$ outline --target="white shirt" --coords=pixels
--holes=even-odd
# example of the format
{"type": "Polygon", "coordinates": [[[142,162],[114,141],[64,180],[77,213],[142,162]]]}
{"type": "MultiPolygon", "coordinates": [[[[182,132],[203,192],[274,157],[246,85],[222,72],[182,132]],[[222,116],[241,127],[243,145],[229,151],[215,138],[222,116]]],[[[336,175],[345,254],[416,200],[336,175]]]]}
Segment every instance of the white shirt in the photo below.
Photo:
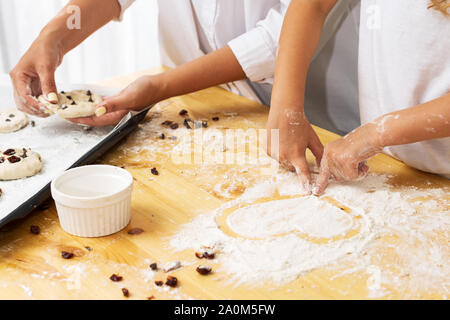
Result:
{"type": "MultiPolygon", "coordinates": [[[[225,85],[226,89],[269,106],[279,37],[285,13],[291,0],[159,0],[159,29],[162,64],[172,67],[191,61],[228,44],[250,81],[241,81],[225,85]]],[[[359,125],[359,114],[357,96],[357,61],[359,0],[341,0],[327,20],[321,42],[319,51],[308,75],[308,91],[305,103],[305,110],[314,123],[327,129],[339,132],[348,132],[359,125]],[[334,109],[339,109],[337,117],[332,116],[336,113],[334,109]]],[[[118,0],[122,8],[122,13],[135,0],[118,0]]]]}
{"type": "MultiPolygon", "coordinates": [[[[435,10],[427,9],[429,5],[429,0],[398,0],[394,1],[376,0],[362,0],[361,15],[359,77],[361,120],[365,123],[372,121],[384,114],[404,109],[436,99],[450,92],[450,18],[435,10]]],[[[387,153],[411,166],[424,171],[435,173],[450,177],[450,138],[445,138],[386,148],[387,153]]]]}
{"type": "MultiPolygon", "coordinates": [[[[224,46],[229,45],[249,79],[254,82],[271,83],[277,52],[277,45],[284,15],[291,0],[159,0],[158,4],[159,8],[159,29],[162,63],[167,66],[174,67],[193,60],[224,46]],[[206,37],[201,37],[202,33],[206,37]]],[[[257,101],[261,101],[246,80],[227,85],[229,90],[257,101]]],[[[122,7],[122,12],[131,5],[134,0],[118,0],[122,7]]]]}

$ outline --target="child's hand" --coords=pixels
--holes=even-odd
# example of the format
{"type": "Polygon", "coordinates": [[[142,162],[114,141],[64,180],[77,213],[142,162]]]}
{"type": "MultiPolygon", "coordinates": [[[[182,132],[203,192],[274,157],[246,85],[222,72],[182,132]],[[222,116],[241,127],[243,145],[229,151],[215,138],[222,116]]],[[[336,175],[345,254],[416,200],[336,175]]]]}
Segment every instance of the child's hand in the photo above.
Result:
{"type": "Polygon", "coordinates": [[[369,169],[365,162],[368,159],[382,151],[379,135],[376,124],[371,123],[358,128],[346,136],[326,145],[320,169],[320,173],[313,191],[314,195],[321,195],[327,187],[330,178],[333,177],[338,181],[352,181],[363,177],[368,173],[369,169]]]}
{"type": "Polygon", "coordinates": [[[305,153],[308,147],[316,158],[317,163],[319,166],[323,153],[323,146],[311,125],[306,118],[303,112],[292,109],[278,109],[274,107],[270,111],[267,127],[267,151],[270,156],[279,161],[282,166],[297,173],[299,177],[304,190],[307,194],[311,194],[311,177],[305,153]],[[278,130],[279,136],[279,146],[274,145],[275,141],[273,136],[271,130],[278,130]]]}
{"type": "Polygon", "coordinates": [[[118,94],[117,95],[105,98],[96,108],[96,115],[84,118],[68,119],[72,122],[91,126],[104,126],[117,124],[129,111],[138,111],[163,99],[161,94],[162,90],[162,86],[157,76],[143,76],[132,83],[118,94]]]}

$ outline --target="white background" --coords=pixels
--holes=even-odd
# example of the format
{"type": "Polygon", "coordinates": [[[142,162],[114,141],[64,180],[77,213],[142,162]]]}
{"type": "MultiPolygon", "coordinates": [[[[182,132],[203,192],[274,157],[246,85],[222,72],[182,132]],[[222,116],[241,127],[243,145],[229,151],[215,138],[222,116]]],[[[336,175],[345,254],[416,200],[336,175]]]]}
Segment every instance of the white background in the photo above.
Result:
{"type": "MultiPolygon", "coordinates": [[[[156,0],[138,0],[127,11],[122,22],[111,22],[93,35],[78,47],[66,55],[62,64],[56,74],[56,82],[88,83],[160,65],[159,51],[157,33],[157,5],[156,0]]],[[[0,0],[0,80],[12,69],[31,44],[45,24],[69,1],[66,0],[0,0]]]]}

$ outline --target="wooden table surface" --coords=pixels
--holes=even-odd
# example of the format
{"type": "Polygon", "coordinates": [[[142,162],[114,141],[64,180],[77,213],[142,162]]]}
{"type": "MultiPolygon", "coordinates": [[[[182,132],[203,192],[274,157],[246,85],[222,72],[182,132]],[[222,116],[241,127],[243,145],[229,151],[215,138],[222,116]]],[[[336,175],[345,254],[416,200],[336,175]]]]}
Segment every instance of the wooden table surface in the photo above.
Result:
{"type": "MultiPolygon", "coordinates": [[[[243,286],[235,287],[222,281],[226,275],[217,273],[204,278],[194,271],[198,261],[191,252],[174,253],[168,246],[167,237],[174,234],[182,224],[187,223],[199,213],[214,210],[228,200],[222,197],[214,188],[217,183],[224,182],[223,174],[226,168],[206,169],[193,165],[188,168],[169,162],[163,154],[153,154],[149,151],[129,152],[130,148],[156,143],[157,138],[135,133],[98,162],[123,166],[133,174],[135,181],[132,204],[132,221],[126,229],[111,236],[94,239],[77,238],[66,233],[59,226],[56,209],[52,200],[48,209],[37,210],[26,218],[12,223],[0,230],[0,299],[124,299],[120,288],[130,289],[130,299],[145,299],[152,296],[157,299],[303,299],[368,298],[367,275],[333,277],[328,271],[320,269],[306,274],[293,282],[279,287],[262,286],[257,288],[243,286]],[[193,264],[172,273],[180,279],[180,287],[176,289],[159,288],[154,285],[154,280],[165,279],[166,275],[160,271],[153,280],[148,263],[155,261],[161,264],[175,260],[189,261],[193,264]],[[146,230],[140,235],[130,235],[126,232],[135,226],[146,230]],[[73,252],[76,256],[70,260],[61,259],[61,250],[73,252]],[[41,232],[38,236],[30,233],[30,225],[40,225],[41,232]],[[124,281],[115,283],[108,279],[113,274],[123,275],[124,281]],[[151,176],[149,168],[158,168],[159,176],[151,176]]],[[[268,108],[218,88],[211,88],[193,94],[174,98],[163,102],[165,119],[179,119],[178,111],[186,108],[193,119],[209,119],[216,114],[235,112],[238,116],[221,119],[221,125],[230,128],[264,128],[268,113],[268,108]]],[[[450,187],[448,180],[416,171],[385,155],[378,155],[370,161],[371,169],[376,172],[395,175],[391,181],[393,185],[423,188],[438,187],[448,191],[450,187]]],[[[99,84],[123,87],[140,75],[156,72],[152,70],[105,81],[99,84]]],[[[339,136],[316,127],[323,144],[333,140],[339,136]]],[[[444,293],[437,291],[415,293],[419,298],[442,298],[444,293]]],[[[394,288],[389,298],[404,298],[405,292],[400,288],[394,288]]],[[[243,184],[236,187],[234,197],[240,196],[247,186],[243,184]]],[[[176,143],[166,139],[168,149],[176,143]]],[[[441,241],[448,243],[448,234],[441,241]]],[[[252,180],[250,176],[247,182],[251,184],[252,180]]]]}

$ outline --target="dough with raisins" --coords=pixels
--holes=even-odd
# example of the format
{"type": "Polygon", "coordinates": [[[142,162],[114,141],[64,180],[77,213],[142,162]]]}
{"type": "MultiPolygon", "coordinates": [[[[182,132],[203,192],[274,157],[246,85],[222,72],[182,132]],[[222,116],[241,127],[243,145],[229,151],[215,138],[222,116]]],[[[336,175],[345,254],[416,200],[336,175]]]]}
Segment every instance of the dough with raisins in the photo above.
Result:
{"type": "Polygon", "coordinates": [[[1,111],[0,109],[0,133],[8,133],[17,131],[27,126],[29,122],[28,118],[26,114],[14,108],[1,111]]]}
{"type": "Polygon", "coordinates": [[[39,154],[35,152],[30,149],[24,148],[19,149],[14,149],[0,150],[0,181],[15,180],[30,177],[35,175],[41,171],[43,166],[42,160],[39,154]]]}
{"type": "Polygon", "coordinates": [[[69,92],[61,92],[58,96],[59,100],[57,104],[53,104],[49,102],[41,95],[38,99],[47,109],[47,113],[51,115],[56,114],[62,118],[67,119],[93,116],[95,113],[95,107],[102,101],[102,97],[94,93],[89,90],[77,90],[69,92]]]}

